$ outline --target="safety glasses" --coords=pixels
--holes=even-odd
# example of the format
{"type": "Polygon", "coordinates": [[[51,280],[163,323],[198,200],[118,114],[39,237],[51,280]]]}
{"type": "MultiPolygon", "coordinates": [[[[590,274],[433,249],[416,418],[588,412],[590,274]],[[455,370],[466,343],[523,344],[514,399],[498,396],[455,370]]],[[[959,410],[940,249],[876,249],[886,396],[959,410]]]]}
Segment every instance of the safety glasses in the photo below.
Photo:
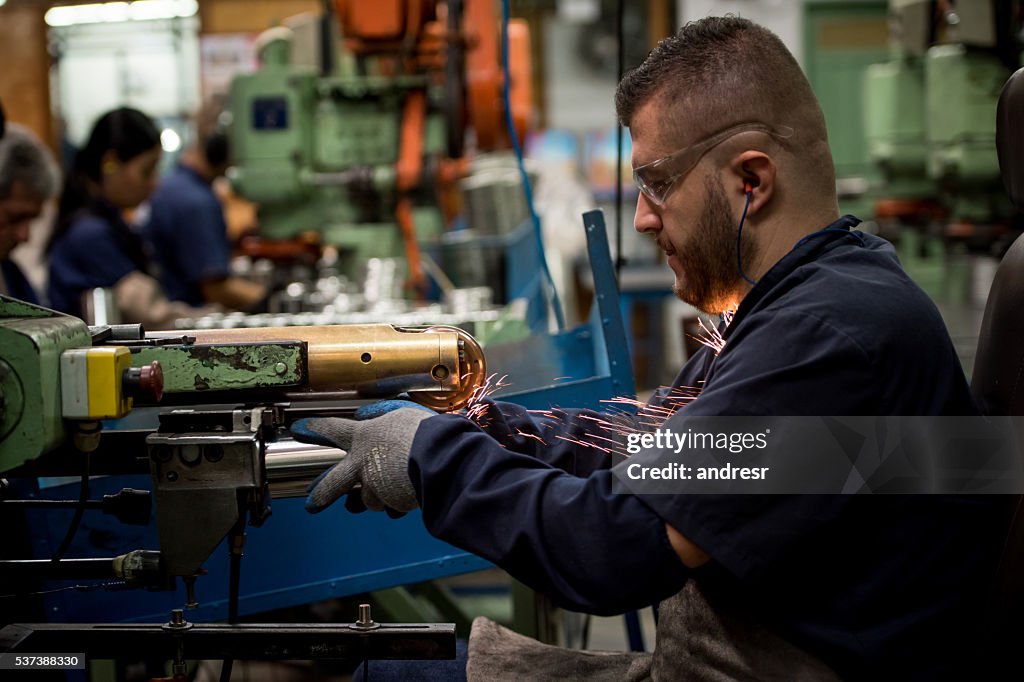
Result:
{"type": "Polygon", "coordinates": [[[676,183],[693,169],[700,160],[710,149],[738,134],[751,131],[763,132],[779,138],[789,138],[793,133],[793,129],[786,126],[771,126],[761,123],[749,122],[735,125],[692,145],[679,150],[669,155],[633,169],[633,178],[640,191],[659,207],[663,206],[669,194],[676,183]]]}

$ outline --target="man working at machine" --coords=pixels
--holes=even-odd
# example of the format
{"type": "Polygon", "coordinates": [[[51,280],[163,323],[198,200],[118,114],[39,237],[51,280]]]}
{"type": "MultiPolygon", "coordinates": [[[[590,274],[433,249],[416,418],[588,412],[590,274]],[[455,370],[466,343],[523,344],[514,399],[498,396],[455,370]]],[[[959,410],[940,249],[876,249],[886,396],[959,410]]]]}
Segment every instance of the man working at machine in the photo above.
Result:
{"type": "Polygon", "coordinates": [[[228,136],[210,120],[212,114],[203,111],[197,123],[197,141],[185,150],[175,167],[164,177],[149,200],[149,218],[143,226],[143,234],[152,248],[153,255],[160,268],[160,282],[168,298],[194,306],[215,303],[229,309],[248,310],[262,301],[267,293],[261,284],[231,275],[229,263],[231,253],[223,207],[211,184],[227,170],[229,162],[228,136]]]}
{"type": "MultiPolygon", "coordinates": [[[[498,630],[476,626],[470,640],[469,679],[564,679],[601,674],[601,679],[957,679],[963,676],[1005,525],[987,500],[940,496],[636,495],[615,493],[610,458],[577,444],[598,430],[593,412],[540,418],[509,404],[488,403],[474,419],[381,405],[364,420],[312,419],[294,424],[296,438],[343,447],[350,455],[314,485],[306,507],[317,512],[361,484],[347,505],[407,511],[419,506],[431,534],[486,558],[569,609],[610,615],[662,600],[654,653],[612,657],[543,647],[486,660],[482,651],[510,653],[498,630]]],[[[688,25],[662,43],[618,85],[616,111],[632,135],[634,176],[640,188],[634,227],[657,240],[674,272],[676,296],[710,313],[733,311],[720,352],[705,347],[686,364],[670,389],[659,392],[650,405],[675,412],[660,426],[684,433],[690,417],[730,415],[976,415],[955,351],[936,308],[903,272],[888,242],[850,229],[859,221],[838,213],[834,171],[822,112],[797,62],[774,34],[742,18],[709,18],[688,25]]]]}
{"type": "Polygon", "coordinates": [[[24,127],[9,123],[0,142],[0,272],[0,294],[39,304],[39,297],[19,267],[10,257],[13,250],[28,241],[30,224],[41,214],[44,203],[55,195],[59,187],[59,172],[50,152],[43,143],[24,127]]]}

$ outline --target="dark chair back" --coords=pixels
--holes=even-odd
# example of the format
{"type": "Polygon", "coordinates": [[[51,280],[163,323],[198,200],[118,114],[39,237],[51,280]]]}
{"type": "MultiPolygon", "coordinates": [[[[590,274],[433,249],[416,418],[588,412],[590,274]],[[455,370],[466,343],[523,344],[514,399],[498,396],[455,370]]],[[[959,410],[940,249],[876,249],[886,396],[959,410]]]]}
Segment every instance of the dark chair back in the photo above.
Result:
{"type": "MultiPolygon", "coordinates": [[[[1024,240],[1018,238],[1006,253],[995,275],[986,305],[972,379],[972,391],[983,413],[987,415],[1024,415],[1024,240]]],[[[1001,173],[1007,192],[1017,207],[1024,209],[1024,68],[1012,75],[1005,85],[997,107],[997,149],[1001,173]]]]}
{"type": "MultiPolygon", "coordinates": [[[[1019,237],[1009,248],[998,268],[987,300],[972,377],[972,392],[983,414],[993,416],[1024,415],[1024,237],[1019,237]]],[[[1020,669],[1019,647],[1024,643],[1024,496],[1009,497],[1007,515],[1012,518],[1000,561],[985,635],[996,656],[1020,669]]],[[[1024,210],[1024,68],[1012,75],[1003,88],[997,108],[997,147],[1000,169],[1006,190],[1018,209],[1024,210]]]]}

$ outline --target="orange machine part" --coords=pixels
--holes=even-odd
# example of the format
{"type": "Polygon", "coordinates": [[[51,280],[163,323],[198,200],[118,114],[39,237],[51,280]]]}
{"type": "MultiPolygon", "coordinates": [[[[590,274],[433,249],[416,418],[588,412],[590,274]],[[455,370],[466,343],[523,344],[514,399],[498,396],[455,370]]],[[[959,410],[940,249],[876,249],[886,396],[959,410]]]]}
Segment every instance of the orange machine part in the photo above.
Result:
{"type": "Polygon", "coordinates": [[[423,152],[423,145],[425,132],[426,106],[426,93],[421,90],[414,90],[407,95],[404,105],[401,124],[399,155],[396,171],[397,179],[397,187],[400,192],[407,191],[415,187],[419,184],[422,172],[423,152]]]}
{"type": "MultiPolygon", "coordinates": [[[[510,147],[509,132],[506,128],[502,97],[503,78],[500,48],[500,19],[494,11],[494,3],[489,0],[466,0],[463,26],[467,41],[467,95],[470,123],[475,130],[479,148],[484,151],[510,147]]],[[[510,81],[509,86],[513,123],[520,140],[526,135],[532,108],[532,90],[529,27],[525,21],[514,19],[509,21],[509,61],[510,81]]]]}
{"type": "Polygon", "coordinates": [[[505,142],[501,95],[502,77],[497,28],[499,24],[492,0],[466,0],[464,8],[464,30],[467,42],[466,71],[468,108],[470,123],[475,130],[478,144],[481,150],[491,150],[507,146],[505,142]]]}
{"type": "Polygon", "coordinates": [[[438,161],[438,170],[436,180],[436,196],[446,225],[451,224],[463,210],[462,194],[457,183],[463,178],[468,176],[470,171],[470,160],[466,157],[452,158],[443,158],[438,161]]]}
{"type": "Polygon", "coordinates": [[[407,193],[420,184],[423,167],[423,145],[425,132],[426,106],[426,93],[420,89],[409,93],[404,104],[401,126],[399,157],[396,167],[396,183],[399,194],[399,199],[396,206],[396,219],[401,230],[409,268],[409,284],[422,294],[425,289],[425,281],[421,264],[412,211],[412,203],[407,193]]]}
{"type": "Polygon", "coordinates": [[[255,234],[243,236],[239,242],[238,250],[240,254],[255,259],[265,259],[278,263],[285,263],[304,262],[315,263],[321,254],[320,234],[311,231],[303,233],[291,240],[270,240],[255,234]]]}
{"type": "MultiPolygon", "coordinates": [[[[475,131],[479,151],[508,148],[511,142],[506,127],[502,96],[503,78],[500,44],[500,16],[496,13],[494,0],[464,0],[462,36],[447,36],[443,22],[446,5],[431,0],[334,0],[336,14],[348,49],[358,54],[400,52],[409,51],[411,70],[440,70],[443,66],[445,44],[452,40],[464,40],[466,47],[466,95],[469,124],[475,131]]],[[[521,140],[526,135],[532,110],[532,89],[529,30],[525,21],[513,19],[509,24],[509,40],[510,98],[513,123],[521,140]]]]}
{"type": "Polygon", "coordinates": [[[432,71],[440,74],[443,70],[448,49],[448,37],[442,13],[439,9],[440,18],[426,23],[421,34],[417,52],[414,58],[416,69],[422,71],[432,71]]]}
{"type": "Polygon", "coordinates": [[[933,199],[925,198],[885,198],[877,201],[875,205],[876,218],[883,219],[909,220],[914,221],[941,220],[946,219],[945,210],[940,203],[933,199]]]}
{"type": "Polygon", "coordinates": [[[409,267],[409,276],[407,285],[415,291],[419,297],[425,293],[426,281],[422,268],[412,211],[412,202],[408,196],[403,196],[398,199],[396,207],[396,219],[402,234],[404,246],[409,267]]]}
{"type": "Polygon", "coordinates": [[[533,109],[529,27],[525,20],[513,19],[509,23],[509,69],[510,73],[509,94],[512,120],[519,140],[524,142],[533,109]]]}
{"type": "Polygon", "coordinates": [[[369,3],[364,0],[335,0],[335,12],[345,38],[368,40],[397,39],[403,35],[405,28],[405,17],[407,6],[406,0],[379,0],[369,3]]]}
{"type": "Polygon", "coordinates": [[[394,51],[415,45],[428,22],[434,19],[436,2],[431,0],[343,0],[334,0],[335,13],[347,46],[353,51],[360,54],[371,52],[394,51]]]}

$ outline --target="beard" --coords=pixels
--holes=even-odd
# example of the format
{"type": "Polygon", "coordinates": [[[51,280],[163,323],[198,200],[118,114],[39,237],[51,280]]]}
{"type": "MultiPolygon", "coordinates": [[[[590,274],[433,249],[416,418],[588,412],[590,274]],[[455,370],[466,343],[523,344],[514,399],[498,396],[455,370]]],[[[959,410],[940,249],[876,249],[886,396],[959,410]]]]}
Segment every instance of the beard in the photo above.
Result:
{"type": "MultiPolygon", "coordinates": [[[[719,179],[710,176],[705,179],[705,206],[695,229],[690,232],[689,238],[674,250],[683,272],[683,277],[677,277],[672,292],[681,300],[708,314],[719,314],[734,306],[739,294],[742,278],[738,268],[736,232],[738,228],[734,221],[723,185],[719,179]]],[[[752,240],[745,235],[740,246],[744,263],[748,264],[754,261],[757,249],[752,240]]]]}

